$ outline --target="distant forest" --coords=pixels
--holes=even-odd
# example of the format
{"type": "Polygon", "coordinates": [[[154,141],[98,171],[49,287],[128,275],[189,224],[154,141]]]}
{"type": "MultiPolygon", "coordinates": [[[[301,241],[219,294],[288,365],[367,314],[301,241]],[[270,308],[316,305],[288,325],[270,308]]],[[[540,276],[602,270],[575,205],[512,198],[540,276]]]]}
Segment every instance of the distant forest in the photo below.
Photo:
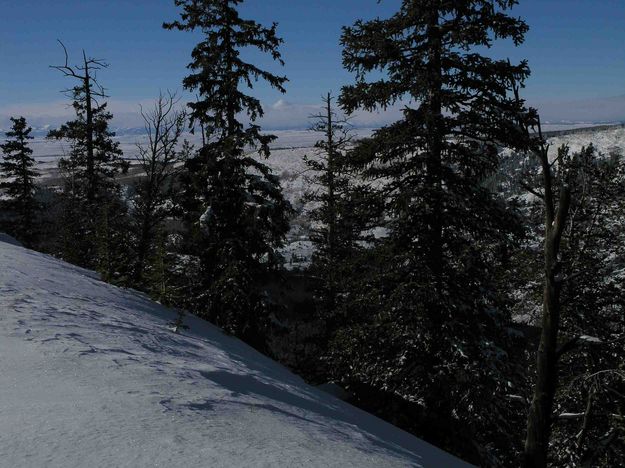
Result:
{"type": "Polygon", "coordinates": [[[112,130],[102,72],[109,64],[85,54],[74,58],[61,42],[58,64],[50,64],[68,80],[66,94],[76,116],[46,136],[69,144],[69,152],[57,161],[63,183],[52,188],[41,185],[30,145],[32,130],[24,117],[15,116],[0,148],[0,227],[27,246],[100,273],[104,281],[141,291],[179,312],[172,332],[184,329],[186,313],[202,317],[294,370],[311,384],[335,383],[344,389],[348,401],[471,463],[488,467],[615,467],[625,465],[625,165],[621,153],[602,154],[590,144],[576,152],[565,146],[552,149],[541,127],[540,110],[528,107],[522,95],[530,64],[486,53],[497,40],[522,46],[529,25],[511,13],[516,0],[403,0],[397,12],[387,19],[360,20],[342,29],[343,67],[354,76],[335,96],[328,92],[310,128],[320,136],[314,153],[306,157],[312,261],[304,268],[287,270],[282,251],[296,211],[284,197],[280,180],[265,163],[275,138],[258,125],[264,110],[253,89],[261,84],[285,93],[287,78],[245,61],[242,51],[253,48],[282,65],[280,28],[239,16],[240,0],[175,0],[179,18],[163,18],[166,30],[199,32],[202,40],[192,49],[183,88],[198,99],[184,104],[176,94],[164,92],[142,113],[147,137],[133,162],[125,158],[112,130]],[[392,105],[402,105],[402,118],[364,138],[355,138],[349,116],[357,111],[381,111],[392,105]],[[188,130],[201,136],[201,144],[192,145],[183,139],[188,130]],[[120,182],[133,163],[138,176],[120,182]]]}

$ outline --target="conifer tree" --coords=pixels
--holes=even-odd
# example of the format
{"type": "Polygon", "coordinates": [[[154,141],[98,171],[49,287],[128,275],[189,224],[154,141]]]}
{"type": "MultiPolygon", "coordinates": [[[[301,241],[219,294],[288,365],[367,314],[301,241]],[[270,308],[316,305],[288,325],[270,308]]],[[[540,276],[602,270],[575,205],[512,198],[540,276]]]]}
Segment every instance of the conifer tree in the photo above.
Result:
{"type": "Polygon", "coordinates": [[[310,238],[316,248],[313,255],[312,270],[321,283],[317,293],[318,311],[325,321],[328,331],[334,331],[339,324],[338,318],[339,298],[345,295],[347,282],[352,266],[352,260],[361,253],[363,243],[373,240],[365,231],[377,221],[380,214],[380,204],[377,198],[370,196],[370,189],[357,179],[353,161],[358,157],[352,150],[355,144],[349,119],[339,114],[333,105],[334,98],[329,92],[323,99],[323,111],[310,117],[314,120],[310,130],[323,134],[323,138],[315,143],[316,154],[312,157],[305,156],[305,164],[313,175],[306,178],[310,188],[305,195],[305,199],[312,207],[308,215],[312,223],[310,238]]]}
{"type": "Polygon", "coordinates": [[[294,367],[309,380],[327,382],[329,375],[326,358],[329,343],[338,327],[344,322],[342,304],[345,298],[352,271],[357,268],[353,265],[363,251],[362,242],[369,239],[365,232],[369,221],[373,218],[377,199],[368,196],[370,190],[354,177],[351,150],[354,145],[352,128],[348,119],[335,108],[333,96],[329,93],[322,98],[323,106],[319,113],[311,116],[312,122],[310,130],[321,134],[321,138],[315,143],[314,154],[304,156],[308,174],[305,178],[308,188],[303,197],[307,207],[306,214],[311,223],[309,236],[314,248],[311,265],[305,274],[313,284],[315,313],[303,314],[292,326],[290,331],[296,346],[289,344],[285,345],[292,353],[297,354],[294,367]]]}
{"type": "Polygon", "coordinates": [[[344,354],[352,354],[356,366],[341,366],[341,370],[378,389],[384,389],[420,405],[429,438],[474,461],[497,464],[497,457],[512,456],[512,440],[505,429],[496,429],[506,418],[504,396],[507,384],[505,313],[502,294],[495,286],[494,272],[500,267],[502,255],[518,227],[517,219],[502,200],[486,187],[486,182],[498,169],[498,145],[514,148],[526,145],[525,136],[515,123],[523,109],[511,94],[513,82],[522,83],[529,72],[525,61],[517,65],[480,54],[477,49],[490,47],[496,39],[510,39],[519,46],[528,28],[523,21],[509,16],[506,12],[518,2],[511,0],[464,0],[456,1],[402,0],[400,9],[391,18],[357,22],[343,31],[343,65],[356,75],[356,84],[344,87],[340,101],[347,113],[360,109],[371,111],[401,104],[404,118],[379,130],[358,151],[370,153],[363,175],[379,186],[379,193],[386,206],[388,239],[380,253],[384,269],[374,290],[363,291],[372,314],[343,333],[344,354]],[[463,434],[450,435],[449,427],[463,427],[463,434]]]}
{"type": "Polygon", "coordinates": [[[147,262],[145,275],[148,278],[146,283],[148,291],[155,300],[163,304],[168,305],[174,302],[169,293],[169,288],[168,267],[166,245],[164,232],[160,229],[155,234],[155,247],[152,254],[147,262]]]}
{"type": "Polygon", "coordinates": [[[245,151],[253,149],[261,156],[269,156],[269,145],[276,136],[263,134],[255,121],[264,114],[259,99],[245,93],[259,80],[282,92],[286,78],[261,69],[241,58],[241,50],[248,47],[255,48],[282,64],[279,46],[282,41],[276,34],[277,24],[267,27],[240,17],[237,7],[243,0],[176,0],[175,4],[182,9],[179,20],[164,24],[164,28],[186,31],[201,30],[203,38],[192,51],[191,73],[182,81],[185,89],[199,93],[198,101],[189,103],[191,126],[200,125],[206,138],[197,155],[188,161],[186,168],[191,177],[191,185],[195,190],[190,211],[195,213],[194,223],[198,237],[197,253],[200,257],[202,269],[202,299],[207,316],[228,331],[260,346],[269,311],[270,302],[263,284],[268,278],[268,274],[280,264],[280,256],[278,252],[288,228],[287,213],[290,207],[283,197],[278,180],[264,163],[245,151]],[[246,125],[240,120],[242,116],[249,118],[250,124],[246,125]]]}
{"type": "Polygon", "coordinates": [[[34,239],[35,216],[38,208],[38,204],[35,198],[36,187],[35,180],[38,175],[37,171],[33,169],[35,162],[32,156],[33,150],[29,147],[28,140],[33,139],[30,135],[32,128],[28,126],[25,117],[15,118],[11,117],[12,127],[6,134],[7,139],[4,144],[0,145],[3,155],[3,159],[0,163],[0,176],[5,179],[0,183],[0,187],[10,199],[6,204],[8,209],[15,214],[15,221],[13,229],[13,233],[27,245],[31,245],[34,239]]]}
{"type": "Polygon", "coordinates": [[[122,286],[133,284],[131,276],[134,270],[134,258],[132,231],[130,227],[131,221],[126,203],[121,197],[113,197],[101,203],[97,212],[94,238],[95,248],[93,262],[93,266],[102,276],[104,280],[122,286]]]}
{"type": "Polygon", "coordinates": [[[332,104],[333,99],[330,93],[323,98],[324,110],[311,118],[315,119],[310,130],[324,134],[324,138],[316,142],[315,147],[317,151],[315,157],[305,157],[305,163],[314,175],[308,178],[307,183],[314,188],[306,193],[305,199],[314,206],[309,215],[314,225],[311,234],[311,239],[315,246],[314,263],[324,284],[322,294],[323,308],[328,312],[335,310],[341,265],[349,256],[360,233],[355,232],[353,215],[345,205],[349,204],[350,191],[352,185],[349,175],[349,167],[346,163],[347,153],[352,142],[348,120],[338,116],[332,104]]]}
{"type": "MultiPolygon", "coordinates": [[[[83,266],[92,267],[97,263],[96,234],[98,223],[102,224],[103,220],[98,218],[104,215],[101,208],[105,203],[123,210],[123,205],[114,200],[119,197],[119,188],[114,178],[117,174],[128,170],[128,164],[124,159],[119,143],[113,140],[115,134],[109,130],[109,123],[113,117],[103,100],[108,97],[96,78],[97,71],[107,67],[106,63],[101,60],[90,58],[83,52],[83,60],[81,65],[69,66],[66,47],[61,42],[65,55],[65,64],[51,67],[60,71],[66,76],[78,81],[77,85],[64,92],[71,97],[76,118],[49,132],[48,138],[69,141],[71,145],[69,156],[59,159],[59,168],[66,178],[63,190],[64,203],[71,204],[64,209],[71,219],[66,236],[76,260],[83,266]]],[[[110,218],[106,224],[111,229],[124,226],[125,222],[115,223],[120,218],[113,213],[106,213],[110,218]]]]}

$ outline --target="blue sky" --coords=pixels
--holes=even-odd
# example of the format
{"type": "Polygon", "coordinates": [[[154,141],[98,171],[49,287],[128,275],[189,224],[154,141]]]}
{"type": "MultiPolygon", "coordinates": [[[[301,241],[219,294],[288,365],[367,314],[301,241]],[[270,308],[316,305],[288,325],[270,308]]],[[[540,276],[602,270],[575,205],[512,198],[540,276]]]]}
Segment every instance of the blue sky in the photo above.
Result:
{"type": "MultiPolygon", "coordinates": [[[[60,104],[64,97],[58,92],[70,83],[48,65],[62,62],[63,54],[55,39],[61,39],[67,46],[71,56],[77,59],[83,47],[92,56],[106,59],[111,66],[99,76],[111,96],[111,107],[119,114],[131,114],[139,102],[147,102],[158,94],[159,89],[180,89],[190,52],[197,39],[193,34],[161,30],[161,23],[176,17],[178,11],[171,0],[0,0],[0,114],[13,113],[59,115],[68,111],[60,104]]],[[[508,43],[496,47],[495,53],[515,59],[527,58],[533,71],[524,94],[531,103],[540,107],[552,119],[590,120],[625,119],[625,0],[522,0],[513,13],[526,19],[531,29],[525,44],[516,50],[508,43]]],[[[341,68],[341,50],[339,44],[341,26],[351,24],[358,18],[384,17],[396,10],[400,0],[384,0],[379,4],[374,0],[247,0],[242,8],[244,15],[265,23],[276,21],[285,43],[282,49],[286,66],[282,69],[270,63],[271,70],[288,75],[287,95],[283,96],[264,87],[257,88],[256,95],[269,107],[274,105],[274,125],[280,125],[278,111],[284,112],[285,122],[300,119],[306,114],[309,105],[317,103],[321,94],[329,90],[339,91],[341,85],[351,81],[352,77],[341,68]]]]}

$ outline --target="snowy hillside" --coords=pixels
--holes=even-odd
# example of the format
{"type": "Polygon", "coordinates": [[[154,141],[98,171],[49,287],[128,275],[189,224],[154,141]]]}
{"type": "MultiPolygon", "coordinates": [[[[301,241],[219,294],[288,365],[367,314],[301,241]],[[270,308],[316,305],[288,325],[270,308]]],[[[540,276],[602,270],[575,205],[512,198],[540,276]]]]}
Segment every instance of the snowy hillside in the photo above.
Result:
{"type": "Polygon", "coordinates": [[[609,128],[603,128],[595,130],[591,128],[570,132],[566,132],[548,139],[551,145],[550,150],[554,156],[557,152],[557,148],[563,144],[568,145],[573,152],[579,151],[582,147],[587,146],[591,143],[600,152],[607,156],[612,152],[619,152],[625,155],[625,126],[620,125],[609,128]]]}
{"type": "Polygon", "coordinates": [[[8,238],[0,236],[0,455],[1,467],[101,467],[298,466],[377,467],[404,466],[455,467],[468,466],[447,454],[386,423],[309,386],[286,369],[198,318],[187,319],[191,330],[179,335],[169,330],[167,324],[175,315],[138,293],[119,289],[99,281],[95,274],[6,242],[8,238]]]}

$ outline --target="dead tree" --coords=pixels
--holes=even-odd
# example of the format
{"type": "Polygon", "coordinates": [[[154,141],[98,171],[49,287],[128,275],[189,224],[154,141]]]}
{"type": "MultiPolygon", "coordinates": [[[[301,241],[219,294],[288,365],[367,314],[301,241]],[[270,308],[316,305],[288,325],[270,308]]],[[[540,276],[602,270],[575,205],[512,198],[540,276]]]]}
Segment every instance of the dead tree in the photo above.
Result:
{"type": "Polygon", "coordinates": [[[134,270],[134,279],[136,283],[141,283],[147,258],[153,243],[155,231],[165,218],[167,211],[165,207],[167,183],[172,181],[178,168],[177,164],[180,160],[181,155],[177,147],[184,129],[186,117],[185,112],[176,108],[179,100],[175,93],[167,92],[167,94],[160,94],[152,109],[147,111],[141,110],[141,114],[145,124],[147,142],[138,144],[138,153],[136,159],[143,172],[143,178],[136,184],[135,213],[137,225],[137,245],[136,249],[137,259],[134,270]]]}
{"type": "MultiPolygon", "coordinates": [[[[535,109],[530,109],[526,116],[526,120],[520,123],[526,131],[530,157],[537,159],[541,175],[538,189],[530,183],[522,183],[523,187],[542,201],[544,208],[544,237],[543,241],[544,279],[540,342],[536,359],[536,378],[527,423],[527,431],[523,456],[523,466],[527,468],[542,468],[547,466],[548,449],[552,423],[553,404],[558,385],[558,337],[560,325],[562,278],[561,272],[562,264],[560,253],[562,245],[562,238],[569,214],[571,203],[571,188],[569,183],[572,175],[565,170],[565,160],[569,158],[569,149],[565,146],[559,148],[557,156],[553,161],[549,160],[549,145],[543,135],[540,119],[535,109]],[[557,180],[554,171],[557,166],[564,175],[557,180]],[[537,134],[531,135],[530,129],[537,130],[537,134]]],[[[521,102],[519,87],[513,80],[512,86],[517,102],[521,102]]]]}
{"type": "Polygon", "coordinates": [[[87,201],[92,204],[96,196],[96,180],[94,140],[94,108],[99,107],[97,100],[99,98],[104,99],[108,97],[105,92],[104,88],[100,85],[97,79],[97,71],[108,67],[108,64],[102,60],[88,57],[83,49],[82,54],[83,59],[81,65],[69,66],[69,59],[67,50],[64,44],[59,40],[64,52],[65,60],[63,65],[50,66],[59,71],[65,76],[78,80],[79,86],[62,91],[72,98],[76,98],[78,89],[84,93],[83,101],[84,101],[85,120],[86,172],[88,184],[87,189],[87,201]]]}
{"type": "MultiPolygon", "coordinates": [[[[597,295],[597,288],[580,288],[575,285],[578,280],[591,284],[590,276],[607,278],[606,273],[599,268],[610,258],[610,250],[593,257],[587,249],[597,249],[597,237],[605,236],[607,244],[615,243],[619,224],[598,229],[605,221],[606,212],[619,213],[623,198],[618,169],[619,160],[604,161],[600,167],[595,164],[595,150],[592,144],[572,154],[567,146],[561,146],[550,161],[548,144],[542,132],[540,120],[535,109],[530,109],[520,123],[527,136],[529,155],[537,164],[535,181],[521,181],[522,187],[538,199],[544,210],[544,231],[542,235],[544,271],[540,341],[536,357],[536,378],[527,423],[527,430],[522,465],[526,468],[542,468],[548,466],[549,448],[555,420],[580,419],[582,424],[575,437],[575,444],[581,448],[589,430],[589,421],[593,405],[597,405],[598,381],[589,386],[583,412],[554,414],[554,401],[558,395],[564,358],[577,348],[606,348],[605,354],[616,358],[619,354],[610,350],[610,346],[617,348],[622,339],[622,333],[614,337],[614,324],[605,325],[605,340],[588,335],[578,329],[567,335],[567,321],[571,321],[571,307],[580,306],[570,301],[580,301],[579,295],[571,296],[571,289],[593,291],[585,293],[590,296],[597,295]],[[602,202],[591,201],[600,192],[602,202]]],[[[613,427],[606,432],[603,428],[598,443],[580,457],[589,464],[615,441],[617,430],[613,427]]],[[[617,375],[622,379],[624,374],[615,368],[599,368],[577,377],[576,381],[598,380],[598,376],[617,375]]],[[[516,101],[520,102],[519,87],[513,84],[516,101]]],[[[589,309],[598,312],[596,303],[591,300],[589,309]]],[[[609,406],[604,412],[618,412],[609,406]]],[[[604,294],[615,294],[612,290],[606,289],[604,294]]],[[[605,392],[615,392],[609,386],[605,392]]],[[[611,268],[620,268],[616,262],[611,268]]],[[[623,394],[616,392],[621,399],[623,394]]]]}
{"type": "Polygon", "coordinates": [[[560,298],[562,286],[560,250],[562,237],[569,213],[571,202],[571,189],[566,177],[561,182],[559,187],[555,188],[553,168],[555,164],[561,164],[568,155],[568,148],[563,147],[558,150],[558,157],[550,162],[548,157],[549,145],[544,141],[538,121],[539,136],[532,153],[539,161],[542,172],[542,191],[531,190],[543,200],[545,215],[545,231],[543,245],[544,267],[543,311],[542,316],[540,342],[537,354],[536,380],[528,418],[524,455],[524,466],[538,468],[546,466],[552,419],[553,403],[558,383],[558,336],[560,324],[560,298]]]}

